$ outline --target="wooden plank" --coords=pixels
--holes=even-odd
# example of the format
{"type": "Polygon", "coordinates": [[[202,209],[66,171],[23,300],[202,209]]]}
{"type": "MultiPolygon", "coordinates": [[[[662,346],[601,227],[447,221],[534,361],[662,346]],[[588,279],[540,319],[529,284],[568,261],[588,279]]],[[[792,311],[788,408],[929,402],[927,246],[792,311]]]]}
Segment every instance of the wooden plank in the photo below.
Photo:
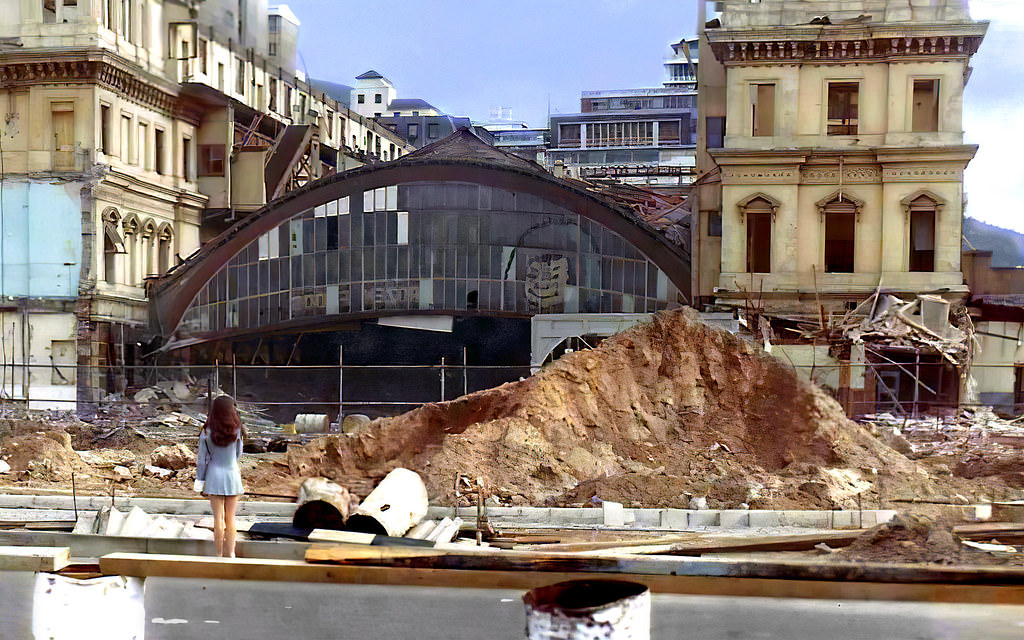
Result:
{"type": "Polygon", "coordinates": [[[629,540],[617,540],[597,542],[546,544],[543,550],[564,552],[603,551],[629,552],[633,548],[641,549],[648,546],[648,550],[633,550],[632,553],[653,553],[679,555],[696,555],[712,553],[767,551],[803,551],[813,549],[817,544],[824,543],[834,548],[850,545],[864,530],[851,530],[847,531],[810,534],[765,536],[761,535],[743,536],[710,536],[694,533],[688,535],[629,540]]]}
{"type": "MultiPolygon", "coordinates": [[[[526,590],[563,581],[609,578],[607,573],[585,572],[418,569],[310,564],[306,562],[187,557],[139,554],[113,554],[100,559],[101,571],[106,575],[305,582],[473,588],[492,588],[526,590]]],[[[850,581],[798,580],[744,578],[710,576],[629,574],[629,580],[645,584],[655,593],[750,597],[796,598],[836,600],[874,600],[993,604],[1024,604],[1024,586],[878,583],[850,581]]]]}
{"type": "Polygon", "coordinates": [[[70,564],[70,547],[32,547],[0,546],[0,571],[55,572],[70,564]]]}
{"type": "Polygon", "coordinates": [[[413,547],[433,548],[437,544],[433,541],[383,535],[354,532],[320,529],[315,529],[306,538],[311,542],[328,543],[342,543],[358,545],[413,547]]]}
{"type": "Polygon", "coordinates": [[[368,547],[364,545],[313,545],[306,553],[306,561],[362,566],[456,570],[492,570],[613,573],[618,574],[691,575],[755,578],[920,583],[934,582],[957,584],[1024,584],[1024,569],[1017,567],[989,567],[851,562],[831,562],[819,560],[791,560],[781,561],[721,558],[686,558],[671,556],[602,555],[514,551],[452,547],[429,549],[390,547],[368,547]]]}
{"type": "MultiPolygon", "coordinates": [[[[75,534],[35,531],[0,531],[0,545],[53,547],[66,546],[71,548],[71,556],[77,560],[95,560],[110,553],[121,552],[186,555],[217,555],[213,541],[169,538],[140,538],[83,534],[75,534]]],[[[257,558],[302,560],[309,543],[250,541],[238,540],[236,544],[236,553],[244,557],[257,558]]]]}
{"type": "MultiPolygon", "coordinates": [[[[138,506],[148,513],[154,514],[203,515],[211,513],[209,500],[203,499],[187,499],[115,497],[114,506],[121,510],[128,510],[133,506],[138,506]]],[[[46,509],[73,510],[75,501],[71,495],[20,495],[0,494],[0,509],[46,509]]],[[[241,500],[238,504],[236,516],[277,516],[292,517],[297,506],[293,503],[241,500]]],[[[88,496],[78,495],[77,500],[78,511],[97,511],[112,504],[109,496],[88,496]]]]}

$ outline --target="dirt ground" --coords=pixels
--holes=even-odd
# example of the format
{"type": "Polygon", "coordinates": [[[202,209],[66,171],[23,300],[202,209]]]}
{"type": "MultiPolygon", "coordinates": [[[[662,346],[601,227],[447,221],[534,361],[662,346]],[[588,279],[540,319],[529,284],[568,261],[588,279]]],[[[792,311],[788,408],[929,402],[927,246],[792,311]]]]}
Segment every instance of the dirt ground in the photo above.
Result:
{"type": "MultiPolygon", "coordinates": [[[[434,503],[451,504],[455,474],[479,476],[500,504],[579,505],[614,499],[629,506],[790,509],[875,507],[917,509],[931,503],[954,504],[1024,497],[1024,464],[1005,443],[997,465],[985,464],[984,447],[927,447],[925,429],[908,449],[892,437],[892,425],[859,425],[848,420],[836,401],[750,342],[699,322],[691,311],[658,313],[652,321],[604,341],[597,349],[568,354],[530,378],[439,404],[429,404],[397,417],[375,420],[355,433],[330,435],[283,452],[244,456],[243,477],[251,494],[293,495],[304,477],[319,475],[338,481],[361,497],[392,468],[403,466],[423,474],[434,503]]],[[[113,483],[118,492],[139,495],[188,495],[194,475],[193,466],[167,473],[147,470],[158,447],[175,444],[175,438],[146,437],[129,426],[118,429],[74,420],[33,417],[0,420],[0,457],[10,465],[0,484],[21,488],[68,488],[73,471],[78,490],[107,493],[113,483]]]]}

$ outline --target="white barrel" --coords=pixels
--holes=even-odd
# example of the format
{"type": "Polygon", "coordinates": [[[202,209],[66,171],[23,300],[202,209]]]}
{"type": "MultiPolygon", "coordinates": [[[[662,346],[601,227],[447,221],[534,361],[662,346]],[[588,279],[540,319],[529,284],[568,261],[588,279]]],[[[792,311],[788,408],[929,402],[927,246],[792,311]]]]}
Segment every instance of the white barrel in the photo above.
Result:
{"type": "Polygon", "coordinates": [[[582,580],[565,582],[531,590],[523,596],[526,613],[526,632],[528,640],[650,640],[650,619],[651,603],[650,592],[645,585],[631,582],[611,580],[582,580]]]}
{"type": "Polygon", "coordinates": [[[390,472],[352,513],[345,525],[346,530],[380,534],[398,537],[402,536],[426,516],[428,505],[428,496],[424,482],[416,472],[403,468],[396,468],[390,472]]]}
{"type": "Polygon", "coordinates": [[[315,433],[327,433],[329,430],[330,422],[327,414],[298,414],[295,419],[295,431],[300,434],[315,433]]]}

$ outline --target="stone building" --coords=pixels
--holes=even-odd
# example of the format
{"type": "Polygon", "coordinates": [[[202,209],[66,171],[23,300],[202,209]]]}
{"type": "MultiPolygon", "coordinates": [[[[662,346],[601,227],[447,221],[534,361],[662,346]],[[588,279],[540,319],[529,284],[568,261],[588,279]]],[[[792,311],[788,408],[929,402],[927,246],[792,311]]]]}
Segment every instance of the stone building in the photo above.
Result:
{"type": "Polygon", "coordinates": [[[166,272],[199,248],[203,238],[291,188],[330,172],[377,160],[381,140],[406,147],[392,132],[313,92],[296,70],[270,64],[267,2],[140,0],[0,0],[0,101],[5,115],[0,130],[0,319],[3,341],[0,394],[36,407],[74,407],[131,385],[147,319],[146,279],[166,272]]]}
{"type": "MultiPolygon", "coordinates": [[[[963,143],[962,107],[970,60],[985,35],[987,24],[971,20],[965,0],[761,0],[728,0],[716,3],[720,11],[704,17],[701,42],[700,93],[697,164],[700,175],[694,211],[693,295],[701,302],[750,309],[790,320],[802,318],[827,326],[878,290],[909,300],[931,293],[953,303],[963,302],[968,292],[961,271],[960,243],[964,202],[962,173],[978,147],[963,143]]],[[[790,347],[797,360],[830,361],[829,344],[790,347]]]]}

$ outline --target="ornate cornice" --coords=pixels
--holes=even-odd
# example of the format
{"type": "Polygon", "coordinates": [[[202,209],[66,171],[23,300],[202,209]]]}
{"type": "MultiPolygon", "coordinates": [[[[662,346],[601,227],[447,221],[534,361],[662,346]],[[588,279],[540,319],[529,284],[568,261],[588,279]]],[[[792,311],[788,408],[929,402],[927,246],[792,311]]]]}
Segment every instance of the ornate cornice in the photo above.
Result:
{"type": "Polygon", "coordinates": [[[0,58],[0,87],[28,87],[40,85],[71,84],[96,84],[110,89],[125,97],[170,117],[184,120],[198,126],[200,119],[200,111],[179,95],[176,84],[160,80],[146,73],[124,58],[102,50],[93,49],[52,52],[20,52],[0,58]]]}
{"type": "Polygon", "coordinates": [[[826,38],[771,40],[752,37],[738,37],[734,39],[711,39],[711,48],[717,59],[726,65],[781,62],[819,64],[848,64],[852,62],[878,62],[916,58],[931,60],[938,58],[948,59],[969,57],[978,51],[983,35],[902,35],[898,37],[881,37],[875,34],[844,37],[841,33],[826,38]]]}

